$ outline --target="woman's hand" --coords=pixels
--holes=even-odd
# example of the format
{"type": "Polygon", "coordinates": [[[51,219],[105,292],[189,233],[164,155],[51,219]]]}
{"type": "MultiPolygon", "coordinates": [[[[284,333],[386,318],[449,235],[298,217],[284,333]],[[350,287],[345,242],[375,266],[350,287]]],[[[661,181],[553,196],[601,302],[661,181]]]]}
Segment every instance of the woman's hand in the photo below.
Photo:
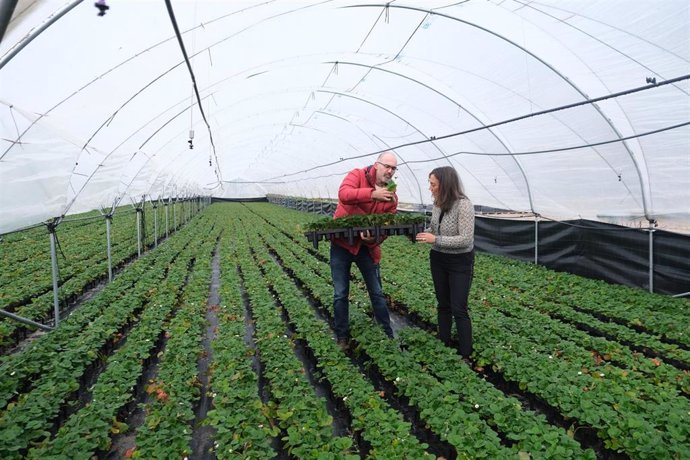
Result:
{"type": "Polygon", "coordinates": [[[423,233],[418,233],[416,236],[416,241],[418,242],[434,244],[436,237],[433,233],[421,232],[423,233]]]}

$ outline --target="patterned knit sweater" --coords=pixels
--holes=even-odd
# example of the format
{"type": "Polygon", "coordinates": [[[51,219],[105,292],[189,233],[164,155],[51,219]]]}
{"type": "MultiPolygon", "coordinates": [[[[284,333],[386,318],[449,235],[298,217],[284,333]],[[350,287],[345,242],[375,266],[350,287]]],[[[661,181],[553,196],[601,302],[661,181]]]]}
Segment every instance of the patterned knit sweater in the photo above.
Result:
{"type": "Polygon", "coordinates": [[[473,205],[468,198],[461,198],[455,202],[449,211],[445,212],[439,227],[439,220],[441,212],[440,208],[436,206],[433,207],[429,231],[435,235],[436,239],[431,249],[444,253],[457,254],[469,252],[474,248],[474,226],[475,222],[473,205]]]}

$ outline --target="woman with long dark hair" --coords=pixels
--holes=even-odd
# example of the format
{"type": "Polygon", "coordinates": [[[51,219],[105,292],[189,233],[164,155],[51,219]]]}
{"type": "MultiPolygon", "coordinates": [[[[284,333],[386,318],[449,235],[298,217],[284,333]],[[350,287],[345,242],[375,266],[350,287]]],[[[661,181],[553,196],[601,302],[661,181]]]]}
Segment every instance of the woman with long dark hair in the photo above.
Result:
{"type": "Polygon", "coordinates": [[[425,232],[417,234],[416,241],[432,244],[430,255],[430,266],[437,300],[438,338],[450,346],[453,319],[457,329],[460,354],[467,359],[472,352],[472,327],[468,307],[468,299],[474,270],[474,206],[464,192],[459,176],[454,168],[446,166],[433,169],[429,175],[429,189],[433,198],[433,206],[430,227],[425,232]]]}

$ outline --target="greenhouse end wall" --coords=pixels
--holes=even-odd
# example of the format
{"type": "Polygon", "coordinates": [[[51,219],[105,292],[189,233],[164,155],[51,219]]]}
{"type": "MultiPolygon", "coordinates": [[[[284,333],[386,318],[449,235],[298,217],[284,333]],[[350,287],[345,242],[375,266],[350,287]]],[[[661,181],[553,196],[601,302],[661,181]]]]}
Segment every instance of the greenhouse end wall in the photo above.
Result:
{"type": "MultiPolygon", "coordinates": [[[[565,221],[561,222],[542,220],[538,224],[538,263],[551,269],[638,288],[649,290],[649,231],[586,220],[565,221]]],[[[535,221],[490,218],[477,215],[475,222],[475,247],[480,251],[501,255],[528,262],[535,262],[535,221]]],[[[653,236],[654,269],[653,292],[670,295],[675,295],[690,292],[690,236],[654,229],[653,236]]],[[[268,196],[269,202],[298,210],[332,216],[336,203],[290,197],[268,196]]]]}

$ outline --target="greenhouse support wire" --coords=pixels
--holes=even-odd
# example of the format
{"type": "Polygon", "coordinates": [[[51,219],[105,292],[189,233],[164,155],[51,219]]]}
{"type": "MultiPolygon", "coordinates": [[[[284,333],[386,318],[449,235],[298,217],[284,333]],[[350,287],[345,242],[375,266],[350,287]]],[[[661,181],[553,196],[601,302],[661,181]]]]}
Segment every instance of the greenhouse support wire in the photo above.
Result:
{"type": "MultiPolygon", "coordinates": [[[[576,146],[565,147],[556,149],[538,151],[532,152],[498,153],[469,152],[463,151],[451,153],[443,157],[421,160],[413,160],[409,162],[400,162],[401,165],[409,163],[425,163],[439,160],[459,155],[509,156],[514,155],[520,156],[525,155],[552,153],[568,150],[573,150],[621,142],[656,134],[690,125],[690,121],[685,122],[650,131],[621,138],[576,146]]],[[[297,179],[276,181],[276,179],[300,174],[324,167],[334,165],[352,159],[366,157],[372,155],[371,153],[353,157],[349,157],[338,161],[323,165],[316,166],[299,172],[286,174],[282,176],[277,176],[259,181],[224,181],[230,183],[271,183],[275,184],[299,182],[306,180],[312,180],[329,177],[340,176],[348,172],[348,171],[334,173],[330,174],[297,179]]],[[[375,153],[381,153],[385,151],[375,153]]]]}
{"type": "MultiPolygon", "coordinates": [[[[467,134],[523,120],[564,110],[592,104],[602,101],[652,89],[690,79],[690,74],[686,74],[672,79],[662,81],[655,84],[638,87],[598,97],[556,107],[504,120],[491,124],[458,132],[440,136],[432,136],[427,139],[400,144],[392,147],[392,150],[423,144],[467,134]]],[[[263,180],[268,181],[279,178],[286,177],[303,173],[344,162],[350,160],[364,158],[383,153],[389,150],[385,149],[348,157],[336,161],[315,166],[311,168],[294,173],[285,174],[280,176],[276,176],[263,180]]],[[[617,142],[642,136],[648,134],[644,133],[641,135],[636,135],[609,141],[609,143],[617,142]]],[[[690,124],[690,121],[667,128],[663,128],[654,132],[672,129],[690,124]]]]}

